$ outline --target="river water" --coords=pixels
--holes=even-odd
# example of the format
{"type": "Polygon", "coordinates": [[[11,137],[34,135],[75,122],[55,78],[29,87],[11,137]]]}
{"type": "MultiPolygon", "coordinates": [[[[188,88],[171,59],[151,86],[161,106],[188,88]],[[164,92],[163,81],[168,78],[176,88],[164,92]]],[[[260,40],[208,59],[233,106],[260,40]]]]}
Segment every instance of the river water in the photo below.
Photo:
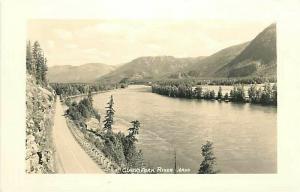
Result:
{"type": "Polygon", "coordinates": [[[147,165],[154,168],[158,167],[169,168],[174,168],[174,151],[176,148],[177,167],[190,169],[192,173],[196,173],[202,160],[201,153],[201,146],[208,140],[214,143],[214,152],[217,159],[217,167],[221,173],[276,173],[277,169],[277,139],[276,124],[277,108],[270,106],[263,106],[246,103],[246,104],[229,103],[214,101],[172,98],[151,93],[151,87],[138,85],[134,85],[127,88],[94,95],[94,105],[100,112],[103,120],[105,112],[105,107],[111,94],[114,97],[115,119],[114,129],[118,131],[129,129],[131,120],[139,120],[141,124],[138,145],[143,152],[145,161],[147,165]]]}

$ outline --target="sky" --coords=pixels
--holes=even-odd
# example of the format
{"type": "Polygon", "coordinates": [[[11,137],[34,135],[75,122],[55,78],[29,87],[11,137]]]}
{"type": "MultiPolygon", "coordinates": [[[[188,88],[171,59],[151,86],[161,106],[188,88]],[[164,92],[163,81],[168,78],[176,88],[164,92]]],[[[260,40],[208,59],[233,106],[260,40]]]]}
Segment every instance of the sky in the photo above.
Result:
{"type": "Polygon", "coordinates": [[[177,57],[187,57],[208,56],[226,47],[252,40],[254,37],[271,23],[270,21],[234,21],[212,20],[163,20],[147,19],[107,20],[85,20],[71,19],[67,20],[47,19],[39,19],[37,20],[30,20],[27,24],[27,39],[33,41],[38,40],[47,57],[49,66],[60,65],[80,65],[88,63],[102,63],[112,65],[116,65],[125,63],[142,56],[160,56],[165,55],[177,57]]]}

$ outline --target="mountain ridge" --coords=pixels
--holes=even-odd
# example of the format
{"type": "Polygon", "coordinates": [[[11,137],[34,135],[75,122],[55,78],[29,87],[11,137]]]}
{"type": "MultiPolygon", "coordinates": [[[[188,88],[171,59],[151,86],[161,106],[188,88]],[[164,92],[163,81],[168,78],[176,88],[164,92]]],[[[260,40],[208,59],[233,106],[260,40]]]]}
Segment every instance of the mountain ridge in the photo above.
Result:
{"type": "Polygon", "coordinates": [[[266,28],[255,37],[243,51],[230,62],[219,70],[217,72],[218,75],[230,77],[251,76],[265,76],[263,75],[269,76],[273,76],[277,74],[277,69],[276,71],[277,63],[276,36],[276,25],[277,24],[273,23],[266,28]]]}
{"type": "Polygon", "coordinates": [[[144,56],[136,58],[126,63],[114,66],[97,63],[90,63],[82,65],[78,69],[74,66],[65,65],[65,67],[60,66],[56,68],[49,68],[50,73],[49,78],[52,83],[56,75],[66,78],[65,82],[76,82],[81,81],[86,82],[90,82],[94,81],[99,82],[118,83],[121,81],[131,81],[169,79],[194,78],[207,78],[205,79],[222,78],[249,77],[262,77],[260,76],[272,77],[276,76],[277,72],[276,33],[276,23],[273,23],[257,34],[255,38],[250,41],[231,46],[224,48],[209,56],[190,57],[180,58],[172,56],[144,56]],[[51,73],[51,69],[62,70],[66,70],[62,74],[54,72],[51,73]],[[84,75],[81,74],[83,71],[88,74],[84,75]],[[72,76],[73,78],[68,79],[68,75],[72,76]],[[84,78],[79,76],[89,76],[84,78]]]}
{"type": "Polygon", "coordinates": [[[192,65],[187,67],[184,72],[185,72],[187,76],[192,77],[215,77],[215,72],[234,58],[242,51],[246,48],[245,47],[249,44],[249,42],[245,42],[240,44],[227,47],[199,61],[192,65]]]}
{"type": "Polygon", "coordinates": [[[116,68],[116,66],[103,64],[104,63],[87,63],[78,66],[66,65],[58,65],[49,67],[48,72],[48,78],[50,83],[87,83],[94,82],[97,78],[110,72],[116,68]]]}
{"type": "Polygon", "coordinates": [[[103,81],[112,83],[116,83],[121,81],[124,79],[131,81],[137,80],[148,79],[154,79],[161,78],[167,75],[167,74],[171,74],[181,70],[188,65],[206,57],[204,57],[178,58],[171,56],[142,56],[144,57],[139,57],[129,62],[124,64],[115,70],[110,73],[103,76],[98,79],[98,81],[103,81]]]}

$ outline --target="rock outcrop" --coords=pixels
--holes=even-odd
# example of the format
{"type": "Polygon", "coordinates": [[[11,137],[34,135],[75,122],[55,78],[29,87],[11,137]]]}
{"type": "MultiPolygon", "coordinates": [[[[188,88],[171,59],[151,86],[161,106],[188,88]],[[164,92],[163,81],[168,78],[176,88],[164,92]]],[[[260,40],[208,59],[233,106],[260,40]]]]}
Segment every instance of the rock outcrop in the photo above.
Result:
{"type": "Polygon", "coordinates": [[[26,173],[53,173],[55,172],[53,152],[54,152],[51,141],[51,130],[53,123],[53,117],[55,110],[55,95],[50,87],[43,87],[37,84],[35,78],[27,73],[26,92],[26,155],[25,159],[26,161],[26,173]]]}

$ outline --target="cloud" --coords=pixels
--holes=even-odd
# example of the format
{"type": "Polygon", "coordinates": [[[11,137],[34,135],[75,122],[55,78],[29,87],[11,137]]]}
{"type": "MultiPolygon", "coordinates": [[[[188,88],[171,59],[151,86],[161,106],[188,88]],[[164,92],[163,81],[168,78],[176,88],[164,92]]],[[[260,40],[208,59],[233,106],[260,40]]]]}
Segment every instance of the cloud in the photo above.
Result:
{"type": "Polygon", "coordinates": [[[54,29],[54,32],[57,37],[63,40],[70,40],[74,37],[73,36],[72,32],[62,29],[54,29]]]}
{"type": "Polygon", "coordinates": [[[111,55],[111,53],[107,52],[99,52],[99,57],[103,58],[107,58],[106,59],[110,57],[111,55]]]}
{"type": "Polygon", "coordinates": [[[226,47],[248,41],[254,38],[268,23],[264,22],[214,21],[184,21],[130,20],[80,20],[71,22],[67,20],[59,21],[55,20],[49,21],[38,21],[32,22],[29,29],[30,39],[37,39],[43,44],[48,52],[49,62],[66,64],[64,63],[80,64],[88,62],[100,62],[110,64],[115,64],[124,63],[141,56],[162,55],[171,55],[177,57],[193,57],[205,55],[210,55],[226,47]]]}
{"type": "Polygon", "coordinates": [[[96,24],[95,27],[96,30],[100,32],[112,33],[117,32],[124,31],[125,28],[122,25],[114,23],[99,23],[101,24],[96,24]]]}
{"type": "Polygon", "coordinates": [[[98,53],[98,50],[95,48],[88,48],[90,49],[86,49],[82,50],[83,53],[88,54],[93,54],[91,55],[96,54],[98,53]]]}
{"type": "Polygon", "coordinates": [[[147,44],[145,46],[146,50],[155,54],[156,55],[162,54],[162,47],[159,45],[152,43],[147,44]]]}
{"type": "Polygon", "coordinates": [[[66,47],[64,48],[70,49],[74,49],[79,47],[78,44],[70,43],[72,44],[67,44],[63,45],[66,47]]]}
{"type": "Polygon", "coordinates": [[[47,42],[47,46],[49,49],[53,49],[55,46],[55,42],[52,40],[48,40],[47,42]]]}

